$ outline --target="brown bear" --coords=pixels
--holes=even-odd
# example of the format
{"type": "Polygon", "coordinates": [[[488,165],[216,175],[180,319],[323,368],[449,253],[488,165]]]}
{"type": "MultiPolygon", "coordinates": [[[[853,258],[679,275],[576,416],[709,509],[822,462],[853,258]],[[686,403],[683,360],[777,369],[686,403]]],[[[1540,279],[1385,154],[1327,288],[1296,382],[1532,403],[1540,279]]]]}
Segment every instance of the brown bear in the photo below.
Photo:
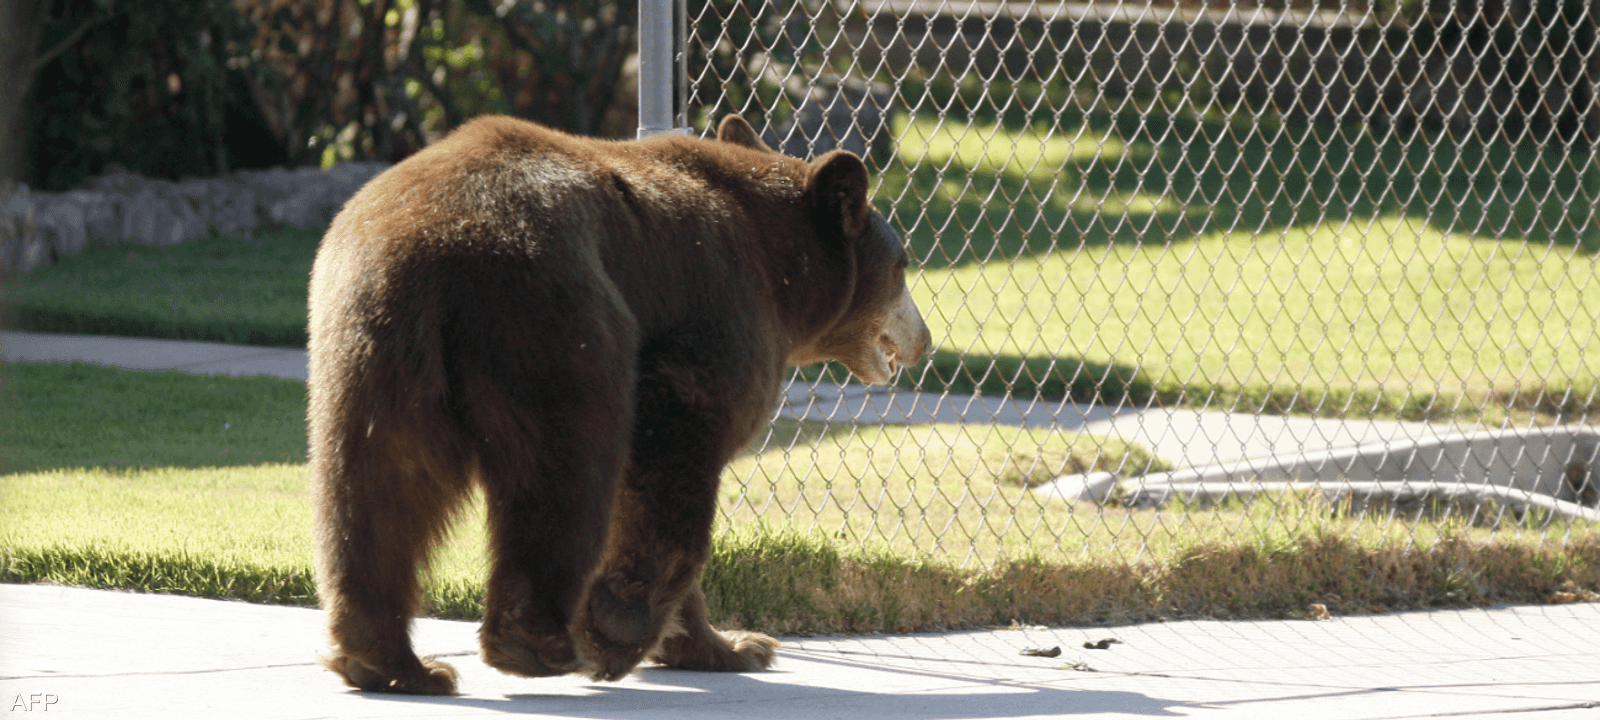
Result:
{"type": "Polygon", "coordinates": [[[709,625],[698,578],[708,555],[720,472],[770,419],[789,365],[836,359],[864,381],[879,383],[926,352],[931,338],[906,289],[907,256],[892,228],[869,206],[867,171],[859,157],[837,150],[810,163],[773,153],[741,118],[729,116],[713,141],[672,136],[625,143],[579,138],[505,116],[478,119],[372,180],[343,207],[322,242],[311,274],[308,426],[315,495],[317,582],[333,645],[324,663],[357,689],[412,693],[454,693],[455,673],[446,663],[416,657],[407,632],[420,603],[418,573],[474,484],[486,499],[491,563],[480,636],[483,661],[505,672],[531,677],[576,672],[598,679],[617,680],[645,659],[681,668],[746,672],[769,666],[778,643],[758,633],[719,633],[709,625]]]}

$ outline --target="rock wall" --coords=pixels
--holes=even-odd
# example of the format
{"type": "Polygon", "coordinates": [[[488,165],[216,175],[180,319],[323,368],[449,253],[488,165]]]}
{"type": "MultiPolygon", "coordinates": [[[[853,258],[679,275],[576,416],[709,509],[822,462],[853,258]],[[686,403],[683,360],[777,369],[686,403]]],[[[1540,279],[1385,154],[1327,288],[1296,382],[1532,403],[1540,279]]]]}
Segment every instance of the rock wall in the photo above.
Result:
{"type": "Polygon", "coordinates": [[[310,227],[326,226],[350,196],[389,165],[381,162],[349,162],[327,169],[305,168],[234,172],[222,177],[173,182],[123,173],[98,177],[80,189],[61,193],[36,192],[24,185],[0,183],[0,276],[31,271],[81,253],[90,243],[138,243],[165,247],[214,235],[249,238],[260,224],[277,224],[310,227]]]}

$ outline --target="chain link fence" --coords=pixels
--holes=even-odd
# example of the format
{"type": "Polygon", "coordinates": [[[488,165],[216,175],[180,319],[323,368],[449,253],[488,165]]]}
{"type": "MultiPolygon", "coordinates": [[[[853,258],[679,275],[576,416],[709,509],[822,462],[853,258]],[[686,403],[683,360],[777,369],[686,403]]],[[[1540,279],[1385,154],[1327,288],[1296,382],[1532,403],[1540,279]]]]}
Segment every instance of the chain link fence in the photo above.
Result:
{"type": "Polygon", "coordinates": [[[1126,560],[1211,538],[1332,531],[1398,544],[1427,544],[1452,533],[1509,534],[1553,543],[1595,533],[1600,359],[1600,103],[1599,15],[1583,0],[1046,3],[969,0],[691,0],[688,5],[687,108],[695,128],[734,112],[749,118],[775,147],[804,158],[842,146],[868,158],[877,206],[902,233],[913,258],[912,288],[938,349],[890,389],[862,389],[837,368],[798,374],[773,430],[725,478],[722,533],[757,526],[826,534],[852,545],[981,566],[1009,557],[1110,553],[1126,560]]]}

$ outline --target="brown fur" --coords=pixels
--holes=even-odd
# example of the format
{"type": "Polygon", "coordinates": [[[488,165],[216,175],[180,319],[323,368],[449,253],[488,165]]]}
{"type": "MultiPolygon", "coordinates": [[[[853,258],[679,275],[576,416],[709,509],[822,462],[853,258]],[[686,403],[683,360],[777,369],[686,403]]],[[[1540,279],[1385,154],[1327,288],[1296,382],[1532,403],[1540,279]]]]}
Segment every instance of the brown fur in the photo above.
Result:
{"type": "MultiPolygon", "coordinates": [[[[645,658],[694,669],[746,671],[768,667],[778,643],[762,634],[721,634],[710,627],[697,581],[707,554],[721,468],[769,419],[787,363],[838,357],[851,367],[887,335],[881,326],[904,291],[905,252],[867,204],[867,171],[856,156],[836,151],[811,164],[770,153],[742,119],[725,119],[716,142],[675,137],[620,144],[570,136],[520,120],[481,118],[376,178],[347,204],[324,239],[311,276],[309,425],[315,495],[318,584],[334,647],[325,664],[356,688],[396,692],[453,693],[455,672],[445,663],[415,657],[407,628],[419,609],[418,572],[474,482],[487,500],[491,558],[481,642],[486,663],[528,677],[580,671],[599,680],[620,678],[645,658]]],[[[915,360],[928,346],[924,326],[919,348],[899,348],[899,361],[915,360]]]]}

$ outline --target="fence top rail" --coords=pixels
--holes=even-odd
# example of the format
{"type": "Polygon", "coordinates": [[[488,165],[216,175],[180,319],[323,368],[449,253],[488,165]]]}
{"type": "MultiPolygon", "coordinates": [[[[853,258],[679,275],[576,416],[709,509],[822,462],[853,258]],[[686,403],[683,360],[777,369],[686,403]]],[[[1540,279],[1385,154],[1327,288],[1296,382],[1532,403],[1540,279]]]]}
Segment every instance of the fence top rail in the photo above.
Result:
{"type": "Polygon", "coordinates": [[[1224,8],[1184,7],[1136,1],[1114,3],[1013,1],[1003,0],[832,0],[841,12],[857,7],[869,15],[912,16],[945,16],[961,18],[987,18],[996,17],[1043,20],[1047,22],[1197,23],[1307,27],[1371,27],[1403,24],[1401,17],[1383,18],[1370,11],[1337,10],[1275,9],[1257,6],[1224,8]]]}

